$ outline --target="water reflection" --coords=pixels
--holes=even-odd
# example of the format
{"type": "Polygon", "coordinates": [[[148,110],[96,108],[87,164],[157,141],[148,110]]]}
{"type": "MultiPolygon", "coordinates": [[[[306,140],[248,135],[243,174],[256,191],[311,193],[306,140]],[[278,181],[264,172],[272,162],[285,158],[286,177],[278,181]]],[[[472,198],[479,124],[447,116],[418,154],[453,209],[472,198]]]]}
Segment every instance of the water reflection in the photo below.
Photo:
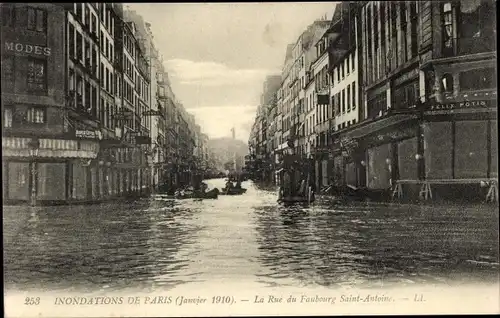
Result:
{"type": "Polygon", "coordinates": [[[391,285],[457,283],[468,281],[486,281],[492,278],[498,281],[498,251],[493,251],[492,247],[498,247],[498,239],[495,233],[499,221],[494,208],[437,207],[404,206],[361,203],[341,206],[326,200],[308,209],[284,209],[276,207],[265,207],[256,210],[256,220],[261,254],[259,258],[264,266],[260,275],[262,281],[275,286],[280,279],[280,285],[319,285],[332,287],[341,286],[386,287],[391,285]],[[481,267],[476,266],[481,259],[481,267]]]}
{"type": "MultiPolygon", "coordinates": [[[[187,283],[254,282],[268,286],[354,286],[375,287],[416,283],[447,284],[481,280],[498,280],[498,212],[494,206],[468,207],[452,206],[442,207],[340,202],[320,197],[312,207],[291,206],[286,208],[277,204],[275,192],[270,189],[259,189],[250,182],[244,182],[247,192],[244,196],[222,196],[217,200],[156,201],[152,200],[90,206],[38,208],[4,207],[4,256],[6,288],[15,289],[107,290],[140,289],[147,291],[172,287],[187,283]]],[[[223,187],[224,180],[209,181],[209,187],[223,187]]]]}
{"type": "Polygon", "coordinates": [[[6,278],[6,285],[15,288],[28,285],[32,288],[94,290],[98,288],[124,289],[129,286],[144,289],[152,288],[156,285],[175,284],[181,282],[172,275],[164,275],[178,270],[185,266],[186,260],[176,257],[176,253],[196,230],[182,225],[182,219],[188,219],[194,213],[190,210],[170,207],[164,208],[155,203],[145,201],[125,205],[107,204],[92,206],[59,207],[55,208],[39,208],[34,217],[33,211],[21,208],[15,208],[16,217],[22,217],[29,212],[28,222],[18,230],[16,239],[9,242],[4,251],[6,278]]]}

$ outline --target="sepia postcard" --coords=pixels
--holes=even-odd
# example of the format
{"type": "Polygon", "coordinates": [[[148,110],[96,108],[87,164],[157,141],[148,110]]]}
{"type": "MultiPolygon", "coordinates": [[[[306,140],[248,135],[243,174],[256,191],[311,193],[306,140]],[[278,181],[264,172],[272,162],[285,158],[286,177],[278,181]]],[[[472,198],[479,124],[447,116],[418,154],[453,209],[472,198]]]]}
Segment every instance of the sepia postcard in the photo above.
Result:
{"type": "Polygon", "coordinates": [[[1,3],[1,72],[4,308],[6,317],[108,317],[241,316],[500,313],[496,13],[495,0],[457,0],[449,1],[377,1],[221,3],[1,3]]]}

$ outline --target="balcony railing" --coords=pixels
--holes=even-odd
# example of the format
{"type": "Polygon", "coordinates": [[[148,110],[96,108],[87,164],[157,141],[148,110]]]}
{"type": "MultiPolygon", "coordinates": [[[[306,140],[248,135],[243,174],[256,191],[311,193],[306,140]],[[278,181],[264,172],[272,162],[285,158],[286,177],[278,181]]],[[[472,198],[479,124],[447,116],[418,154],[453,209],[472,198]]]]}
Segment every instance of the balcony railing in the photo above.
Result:
{"type": "Polygon", "coordinates": [[[447,57],[481,53],[490,52],[496,51],[496,38],[492,37],[471,37],[467,38],[455,38],[451,40],[450,47],[443,43],[443,55],[447,57]]]}

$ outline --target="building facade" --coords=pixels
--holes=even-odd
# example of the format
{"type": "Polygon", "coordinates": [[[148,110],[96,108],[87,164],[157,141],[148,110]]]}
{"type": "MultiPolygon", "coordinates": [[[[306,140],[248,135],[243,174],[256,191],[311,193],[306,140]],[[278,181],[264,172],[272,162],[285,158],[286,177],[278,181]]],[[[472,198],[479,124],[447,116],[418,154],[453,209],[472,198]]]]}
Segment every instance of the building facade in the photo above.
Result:
{"type": "MultiPolygon", "coordinates": [[[[94,202],[127,196],[147,194],[155,183],[159,181],[152,166],[155,150],[170,154],[170,143],[177,143],[177,135],[171,138],[160,138],[161,133],[165,134],[166,122],[153,121],[153,117],[175,116],[170,108],[161,109],[151,93],[151,82],[158,79],[153,72],[151,56],[156,54],[153,49],[151,32],[145,22],[133,12],[124,11],[121,4],[81,3],[54,4],[34,3],[30,4],[1,4],[2,14],[2,112],[4,129],[2,136],[3,164],[3,196],[6,202],[16,203],[47,204],[94,202]]],[[[192,135],[194,128],[185,126],[185,135],[192,135]]],[[[176,121],[172,119],[173,131],[178,130],[176,121]]]]}
{"type": "MultiPolygon", "coordinates": [[[[282,141],[275,146],[275,152],[286,150],[289,145],[293,145],[293,151],[314,159],[316,188],[333,182],[338,185],[349,184],[402,197],[406,195],[427,198],[434,196],[445,198],[467,187],[472,196],[497,189],[497,95],[496,70],[494,64],[496,53],[496,37],[495,2],[490,0],[473,1],[343,2],[336,5],[332,19],[326,29],[316,28],[319,34],[310,47],[302,34],[296,43],[288,46],[282,74],[282,84],[278,91],[277,114],[272,115],[282,121],[274,132],[282,141]],[[298,92],[296,82],[302,83],[298,92]]],[[[258,115],[250,143],[259,135],[258,115]]]]}

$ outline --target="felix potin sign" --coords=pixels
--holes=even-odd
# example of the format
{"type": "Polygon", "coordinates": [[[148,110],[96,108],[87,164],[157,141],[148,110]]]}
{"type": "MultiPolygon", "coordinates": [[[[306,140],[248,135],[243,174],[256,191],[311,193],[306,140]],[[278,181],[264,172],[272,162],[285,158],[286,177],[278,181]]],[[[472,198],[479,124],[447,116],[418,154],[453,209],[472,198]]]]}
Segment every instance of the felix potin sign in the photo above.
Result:
{"type": "Polygon", "coordinates": [[[454,109],[471,108],[475,108],[490,107],[492,102],[492,101],[478,100],[474,101],[465,101],[442,104],[440,104],[431,105],[429,110],[450,110],[454,109]]]}

